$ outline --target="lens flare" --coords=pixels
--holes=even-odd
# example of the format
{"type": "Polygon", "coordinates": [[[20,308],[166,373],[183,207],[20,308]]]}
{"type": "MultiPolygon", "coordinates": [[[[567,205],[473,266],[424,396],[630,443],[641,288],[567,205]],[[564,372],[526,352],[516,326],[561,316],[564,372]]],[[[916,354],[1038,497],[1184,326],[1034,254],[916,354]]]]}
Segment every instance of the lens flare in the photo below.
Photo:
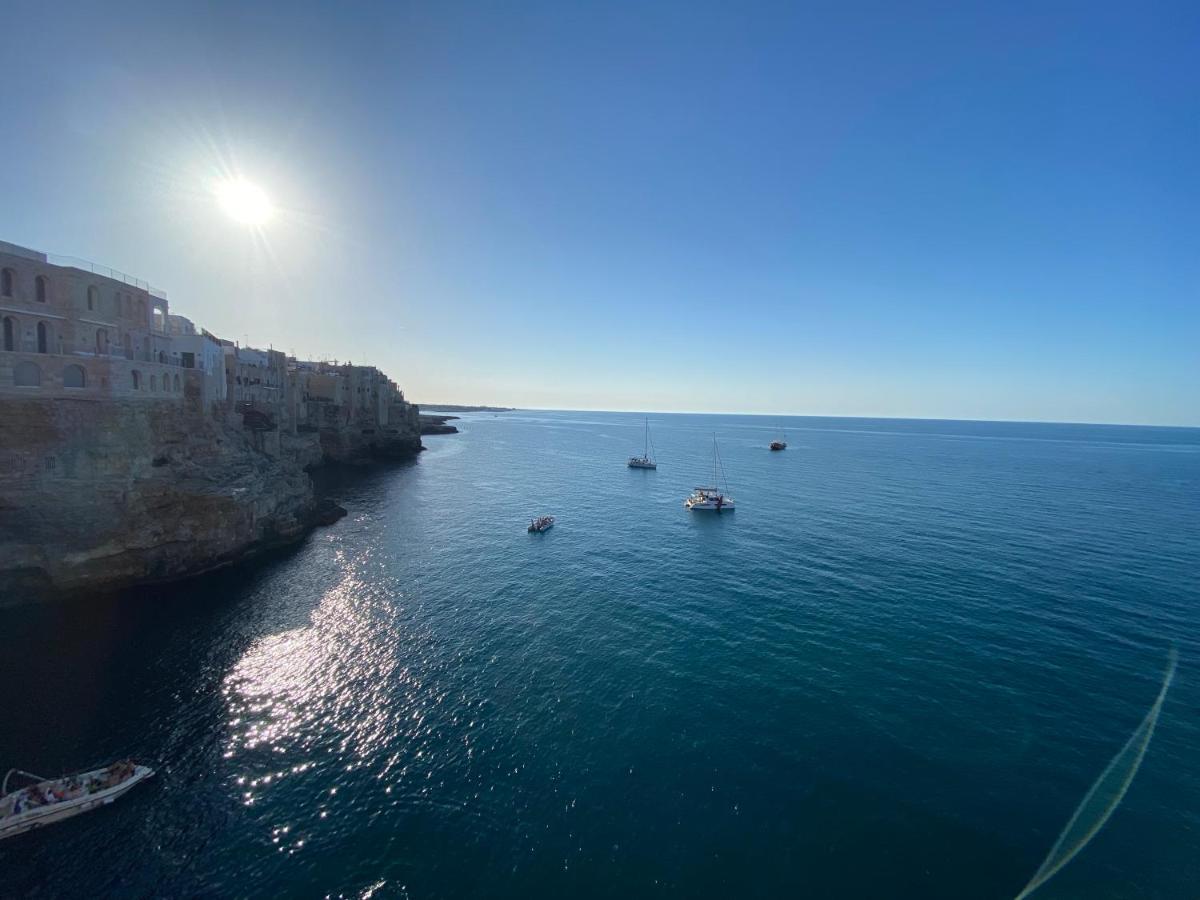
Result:
{"type": "Polygon", "coordinates": [[[1162,706],[1175,674],[1178,658],[1177,650],[1173,646],[1169,654],[1167,668],[1156,700],[1136,730],[1094,783],[1079,805],[1040,867],[1015,900],[1025,900],[1062,868],[1089,843],[1119,805],[1138,770],[1154,733],[1162,706]]]}

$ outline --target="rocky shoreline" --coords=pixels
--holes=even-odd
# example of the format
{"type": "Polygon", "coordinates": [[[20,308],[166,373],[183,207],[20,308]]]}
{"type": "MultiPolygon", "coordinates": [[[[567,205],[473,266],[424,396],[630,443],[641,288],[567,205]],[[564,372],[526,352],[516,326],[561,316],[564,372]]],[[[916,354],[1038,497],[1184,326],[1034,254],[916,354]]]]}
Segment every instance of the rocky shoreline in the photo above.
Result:
{"type": "Polygon", "coordinates": [[[439,435],[460,433],[456,426],[445,424],[451,420],[456,420],[460,417],[450,415],[439,415],[419,414],[420,435],[439,435]]]}
{"type": "Polygon", "coordinates": [[[170,582],[229,566],[304,539],[314,528],[337,521],[346,512],[330,499],[318,499],[310,472],[327,465],[361,466],[377,462],[412,460],[421,450],[416,407],[405,422],[365,439],[345,434],[281,434],[275,451],[264,451],[260,435],[246,428],[238,418],[164,404],[122,403],[33,402],[0,398],[0,485],[0,606],[170,582]]]}

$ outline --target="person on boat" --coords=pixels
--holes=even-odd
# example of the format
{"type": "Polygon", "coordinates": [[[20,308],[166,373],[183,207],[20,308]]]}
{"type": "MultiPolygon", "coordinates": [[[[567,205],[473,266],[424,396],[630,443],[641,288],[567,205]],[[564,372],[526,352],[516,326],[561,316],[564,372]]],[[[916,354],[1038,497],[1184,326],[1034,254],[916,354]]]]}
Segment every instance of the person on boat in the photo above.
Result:
{"type": "Polygon", "coordinates": [[[133,765],[131,761],[127,760],[121,760],[110,765],[106,771],[102,785],[102,788],[108,788],[113,787],[128,779],[133,773],[133,765]]]}

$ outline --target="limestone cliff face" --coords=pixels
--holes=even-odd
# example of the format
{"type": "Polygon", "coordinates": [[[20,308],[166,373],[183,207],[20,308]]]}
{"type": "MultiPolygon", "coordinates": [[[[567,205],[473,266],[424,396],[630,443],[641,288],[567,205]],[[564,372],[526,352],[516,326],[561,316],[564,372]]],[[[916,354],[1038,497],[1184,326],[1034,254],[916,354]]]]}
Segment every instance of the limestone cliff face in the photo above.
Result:
{"type": "MultiPolygon", "coordinates": [[[[256,433],[245,428],[237,417],[202,410],[195,397],[184,403],[138,399],[29,399],[0,396],[0,605],[88,589],[111,589],[198,573],[302,537],[323,514],[316,507],[312,482],[306,470],[334,456],[323,451],[323,434],[256,433]]],[[[359,454],[398,455],[419,450],[404,427],[361,446],[348,439],[354,459],[359,454]]]]}
{"type": "Polygon", "coordinates": [[[262,548],[301,536],[315,505],[311,481],[300,466],[287,457],[274,458],[255,449],[245,431],[172,402],[0,399],[0,537],[0,603],[83,588],[115,588],[141,582],[175,577],[226,563],[262,548]]]}
{"type": "Polygon", "coordinates": [[[375,461],[409,458],[423,449],[420,439],[419,409],[415,406],[404,402],[391,405],[386,425],[379,425],[368,416],[342,421],[343,410],[333,405],[315,404],[310,416],[312,435],[318,443],[321,461],[351,465],[364,465],[375,461]]]}

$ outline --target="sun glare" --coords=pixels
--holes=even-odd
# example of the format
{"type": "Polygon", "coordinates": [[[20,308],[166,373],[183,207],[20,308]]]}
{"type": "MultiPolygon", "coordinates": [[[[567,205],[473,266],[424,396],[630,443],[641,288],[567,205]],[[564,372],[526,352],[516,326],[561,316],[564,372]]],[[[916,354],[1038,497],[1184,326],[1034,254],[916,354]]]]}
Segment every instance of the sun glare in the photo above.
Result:
{"type": "Polygon", "coordinates": [[[249,182],[240,179],[222,182],[217,189],[217,198],[220,206],[232,219],[247,225],[261,226],[271,217],[273,210],[271,203],[261,188],[249,182]]]}

